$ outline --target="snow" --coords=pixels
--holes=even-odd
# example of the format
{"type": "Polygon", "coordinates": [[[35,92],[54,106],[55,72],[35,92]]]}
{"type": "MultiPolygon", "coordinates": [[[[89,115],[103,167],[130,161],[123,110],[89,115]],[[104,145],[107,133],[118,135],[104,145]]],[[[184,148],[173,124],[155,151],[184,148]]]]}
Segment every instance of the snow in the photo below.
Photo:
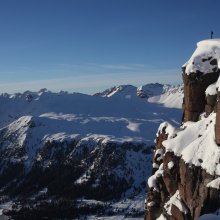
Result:
{"type": "Polygon", "coordinates": [[[168,136],[167,138],[168,140],[173,138],[173,136],[174,138],[178,130],[179,129],[177,129],[169,123],[168,122],[164,122],[162,123],[161,123],[158,129],[157,133],[157,137],[158,137],[160,132],[161,134],[163,129],[165,126],[165,134],[169,135],[168,136]]]}
{"type": "MultiPolygon", "coordinates": [[[[159,84],[157,85],[151,84],[142,87],[142,92],[145,92],[146,98],[139,96],[137,87],[131,86],[119,86],[106,95],[95,95],[93,96],[76,93],[70,94],[65,92],[53,93],[44,89],[38,92],[32,92],[28,91],[12,95],[4,94],[0,95],[0,133],[5,137],[1,145],[1,150],[7,149],[11,154],[10,161],[15,163],[24,162],[26,173],[30,169],[35,159],[41,163],[44,168],[50,166],[51,160],[44,160],[39,152],[47,142],[62,142],[62,147],[66,148],[68,142],[76,141],[76,146],[69,156],[82,153],[82,146],[86,144],[89,152],[96,151],[97,143],[104,144],[111,142],[121,144],[126,142],[148,146],[153,144],[156,132],[160,123],[168,120],[170,124],[179,125],[181,110],[168,108],[158,103],[148,102],[148,97],[155,95],[159,95],[164,90],[164,86],[159,84]],[[24,153],[21,158],[18,153],[21,148],[24,153]]],[[[116,167],[112,172],[120,178],[133,178],[132,187],[126,191],[124,197],[118,202],[111,205],[117,208],[123,208],[128,211],[129,210],[136,209],[142,212],[144,208],[145,189],[140,185],[146,183],[147,178],[151,172],[151,166],[152,154],[143,153],[143,149],[136,151],[130,149],[126,150],[126,170],[122,167],[116,167]],[[146,164],[150,166],[146,170],[146,164]],[[125,199],[130,196],[132,199],[125,199]]],[[[80,184],[90,179],[89,172],[83,174],[72,184],[80,184]]],[[[163,172],[161,165],[154,178],[161,176],[163,172]]],[[[88,167],[88,171],[94,169],[94,164],[88,167]]],[[[46,193],[46,189],[41,189],[38,193],[46,193]]],[[[92,186],[96,187],[98,183],[98,178],[92,186]]],[[[116,215],[114,219],[120,219],[116,215]]],[[[0,172],[4,169],[1,166],[0,172]]]]}
{"type": "Polygon", "coordinates": [[[204,40],[197,43],[197,47],[195,51],[187,63],[182,66],[186,68],[186,71],[185,69],[186,74],[190,74],[190,73],[199,71],[205,74],[214,72],[213,69],[213,68],[218,67],[219,69],[220,62],[219,64],[220,56],[220,39],[211,39],[207,40],[204,40]],[[212,59],[216,59],[217,61],[217,66],[213,65],[210,64],[210,61],[214,60],[212,59]]]}
{"type": "Polygon", "coordinates": [[[161,149],[157,149],[155,152],[155,157],[158,162],[162,160],[163,158],[163,152],[164,154],[163,149],[159,148],[161,149]]]}
{"type": "Polygon", "coordinates": [[[165,85],[162,93],[155,96],[149,98],[148,101],[148,102],[161,104],[166,107],[171,108],[175,108],[182,109],[183,95],[183,85],[179,86],[171,86],[165,85]]]}
{"type": "Polygon", "coordinates": [[[129,122],[129,124],[127,126],[128,129],[134,132],[140,132],[139,125],[140,127],[140,123],[135,123],[129,122]]]}
{"type": "Polygon", "coordinates": [[[6,220],[7,219],[9,218],[3,215],[3,213],[2,213],[4,209],[9,210],[11,210],[12,206],[12,202],[11,201],[4,203],[0,204],[0,220],[2,215],[3,216],[4,216],[6,220]]]}
{"type": "MultiPolygon", "coordinates": [[[[143,148],[137,151],[138,150],[127,150],[126,153],[126,159],[125,157],[126,165],[124,166],[117,166],[116,169],[112,170],[112,173],[120,179],[124,179],[129,182],[133,181],[132,182],[132,187],[131,187],[124,193],[124,197],[128,198],[134,196],[136,193],[136,189],[140,188],[140,185],[144,183],[145,186],[146,182],[146,177],[150,176],[151,172],[151,166],[152,154],[143,154],[142,150],[143,152],[144,146],[143,148]]],[[[145,191],[145,187],[141,188],[141,193],[143,196],[143,200],[144,202],[145,191]]]]}
{"type": "Polygon", "coordinates": [[[219,189],[220,187],[220,177],[217,178],[207,184],[207,187],[219,189]]]}
{"type": "Polygon", "coordinates": [[[220,90],[220,77],[219,77],[216,83],[216,87],[219,92],[220,90]]]}
{"type": "Polygon", "coordinates": [[[166,217],[162,214],[155,220],[166,220],[166,217]]]}
{"type": "Polygon", "coordinates": [[[220,216],[219,216],[212,214],[206,214],[201,216],[200,216],[198,220],[220,220],[220,216]]]}
{"type": "Polygon", "coordinates": [[[217,93],[216,82],[208,86],[205,92],[206,96],[211,95],[216,95],[217,93]]]}
{"type": "MultiPolygon", "coordinates": [[[[110,89],[103,91],[105,92],[100,93],[101,96],[104,97],[110,97],[130,99],[133,97],[136,97],[137,89],[137,87],[130,85],[119,85],[121,86],[114,87],[110,89]]],[[[95,95],[99,95],[100,94],[95,94],[95,95]]]]}
{"type": "Polygon", "coordinates": [[[87,173],[83,174],[80,178],[75,181],[76,184],[81,184],[86,182],[89,181],[89,176],[88,178],[86,174],[87,173]]]}
{"type": "Polygon", "coordinates": [[[155,205],[155,202],[153,201],[149,202],[147,204],[148,207],[151,207],[155,205]]]}
{"type": "Polygon", "coordinates": [[[213,175],[220,175],[220,167],[219,162],[220,148],[216,145],[215,140],[215,124],[216,114],[212,113],[208,118],[204,118],[197,122],[187,122],[183,124],[181,129],[176,134],[177,136],[163,142],[163,145],[166,149],[166,151],[170,151],[175,153],[175,155],[179,156],[188,164],[192,164],[196,166],[200,166],[210,174],[213,175]]]}
{"type": "Polygon", "coordinates": [[[108,89],[103,92],[95,94],[96,96],[107,97],[113,97],[127,98],[129,99],[137,97],[146,98],[147,98],[160,95],[166,91],[170,86],[168,85],[164,85],[157,83],[152,83],[144,85],[137,87],[130,85],[122,85],[113,87],[110,89],[108,89]]]}
{"type": "Polygon", "coordinates": [[[153,163],[152,167],[157,169],[158,167],[159,169],[159,165],[155,163],[153,163]]]}
{"type": "Polygon", "coordinates": [[[169,215],[172,215],[171,210],[172,205],[175,205],[179,210],[185,214],[187,214],[188,210],[187,209],[181,200],[181,198],[179,194],[179,190],[177,190],[175,194],[171,197],[167,203],[165,203],[164,207],[169,215]]]}
{"type": "Polygon", "coordinates": [[[157,83],[153,84],[149,84],[141,86],[137,88],[137,95],[139,95],[139,96],[148,98],[149,97],[161,95],[164,91],[165,87],[167,87],[167,85],[164,85],[157,83]]]}
{"type": "Polygon", "coordinates": [[[156,186],[156,176],[153,175],[149,177],[148,180],[148,184],[149,188],[155,188],[156,186]]]}
{"type": "Polygon", "coordinates": [[[149,177],[148,180],[148,184],[149,188],[153,188],[155,191],[159,191],[159,190],[156,184],[156,180],[157,178],[162,176],[164,171],[163,168],[163,163],[162,163],[159,168],[155,173],[155,174],[149,177]]]}
{"type": "MultiPolygon", "coordinates": [[[[144,204],[144,200],[142,196],[139,195],[131,199],[125,198],[127,199],[123,199],[115,203],[109,203],[108,206],[110,208],[117,212],[118,210],[118,214],[117,215],[109,216],[100,216],[102,217],[94,216],[87,216],[87,219],[98,219],[102,220],[105,219],[120,220],[124,219],[133,220],[141,220],[143,219],[143,215],[139,217],[125,217],[125,214],[132,210],[141,211],[143,211],[144,204]]],[[[89,204],[104,204],[104,203],[99,201],[93,200],[87,200],[83,199],[81,202],[89,204]]]]}
{"type": "Polygon", "coordinates": [[[118,99],[118,98],[123,99],[128,99],[132,100],[137,98],[138,97],[145,99],[149,102],[152,103],[162,104],[164,107],[181,109],[182,107],[183,93],[183,85],[179,86],[164,85],[157,83],[150,83],[152,84],[148,84],[138,87],[138,88],[131,85],[123,85],[109,89],[108,89],[103,92],[95,94],[97,96],[113,98],[118,99]]]}
{"type": "Polygon", "coordinates": [[[200,216],[198,220],[219,220],[220,218],[220,209],[217,210],[213,213],[203,214],[205,215],[200,216]]]}
{"type": "MultiPolygon", "coordinates": [[[[170,118],[169,123],[176,124],[180,119],[180,110],[176,109],[175,110],[163,107],[155,103],[150,103],[145,99],[137,96],[137,88],[133,86],[118,86],[115,91],[104,97],[86,95],[78,93],[69,94],[64,92],[58,93],[53,93],[44,89],[38,92],[33,92],[27,91],[22,94],[18,93],[13,95],[3,94],[0,97],[1,106],[0,107],[0,132],[4,132],[8,138],[8,142],[3,144],[0,148],[14,149],[15,147],[25,147],[26,156],[22,158],[14,156],[10,159],[15,162],[24,161],[28,171],[34,158],[37,157],[39,162],[42,158],[37,156],[37,152],[41,149],[46,142],[70,142],[74,140],[90,143],[90,147],[95,145],[91,143],[103,142],[102,143],[112,142],[121,143],[127,142],[138,143],[153,144],[154,136],[159,124],[170,118]],[[128,95],[131,98],[127,99],[128,95]]],[[[158,94],[158,88],[163,87],[159,84],[154,87],[154,84],[150,84],[152,94],[158,94]]]]}
{"type": "Polygon", "coordinates": [[[168,169],[172,169],[174,166],[174,162],[172,161],[171,160],[168,164],[168,169]]]}

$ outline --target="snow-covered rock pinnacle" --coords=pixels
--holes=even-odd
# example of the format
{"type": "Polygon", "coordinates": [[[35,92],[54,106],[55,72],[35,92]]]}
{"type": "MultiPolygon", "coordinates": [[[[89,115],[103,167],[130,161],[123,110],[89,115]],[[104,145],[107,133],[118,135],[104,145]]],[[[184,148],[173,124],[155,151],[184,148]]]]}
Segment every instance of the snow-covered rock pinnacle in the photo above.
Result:
{"type": "Polygon", "coordinates": [[[187,63],[183,65],[183,88],[184,92],[182,125],[177,129],[169,123],[164,122],[160,125],[155,142],[155,150],[153,162],[153,169],[152,176],[148,179],[149,190],[146,204],[146,212],[145,219],[148,220],[165,218],[168,219],[197,219],[202,215],[211,213],[217,217],[220,206],[220,188],[219,184],[220,170],[220,106],[218,86],[220,54],[220,39],[202,41],[197,44],[197,48],[187,63]],[[147,204],[154,204],[149,207],[147,204]]]}

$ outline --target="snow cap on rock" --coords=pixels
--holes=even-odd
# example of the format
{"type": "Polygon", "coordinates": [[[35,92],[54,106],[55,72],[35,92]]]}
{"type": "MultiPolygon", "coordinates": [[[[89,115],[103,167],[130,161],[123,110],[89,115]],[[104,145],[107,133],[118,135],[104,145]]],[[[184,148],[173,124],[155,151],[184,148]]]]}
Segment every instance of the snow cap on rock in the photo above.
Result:
{"type": "Polygon", "coordinates": [[[220,63],[220,39],[211,39],[207,40],[204,40],[197,43],[197,48],[189,60],[182,66],[186,68],[185,73],[189,75],[190,73],[197,72],[201,72],[205,74],[215,72],[219,69],[220,63]]]}

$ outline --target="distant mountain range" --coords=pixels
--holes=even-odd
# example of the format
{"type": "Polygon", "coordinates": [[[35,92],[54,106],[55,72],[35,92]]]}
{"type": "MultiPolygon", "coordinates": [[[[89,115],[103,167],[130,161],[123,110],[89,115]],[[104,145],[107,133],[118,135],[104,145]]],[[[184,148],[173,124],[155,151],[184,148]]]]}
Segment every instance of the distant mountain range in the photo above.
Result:
{"type": "MultiPolygon", "coordinates": [[[[14,214],[19,215],[25,211],[21,207],[28,205],[29,213],[36,209],[36,203],[41,204],[45,203],[50,207],[49,201],[59,201],[63,199],[70,201],[74,201],[78,204],[74,210],[77,215],[82,214],[80,210],[87,204],[89,208],[89,215],[97,214],[97,207],[104,207],[108,202],[108,209],[104,208],[106,215],[110,213],[117,215],[143,215],[144,201],[146,186],[146,181],[151,172],[152,150],[155,134],[160,123],[167,121],[174,125],[178,125],[181,118],[181,109],[183,95],[182,86],[175,87],[156,83],[137,87],[130,85],[117,86],[94,95],[88,95],[77,93],[70,94],[66,92],[53,93],[44,89],[38,92],[27,91],[20,94],[1,94],[0,100],[0,201],[12,200],[18,204],[25,199],[26,201],[14,214]],[[94,209],[90,210],[91,204],[94,209]]],[[[42,213],[43,209],[39,208],[38,213],[42,213]]]]}

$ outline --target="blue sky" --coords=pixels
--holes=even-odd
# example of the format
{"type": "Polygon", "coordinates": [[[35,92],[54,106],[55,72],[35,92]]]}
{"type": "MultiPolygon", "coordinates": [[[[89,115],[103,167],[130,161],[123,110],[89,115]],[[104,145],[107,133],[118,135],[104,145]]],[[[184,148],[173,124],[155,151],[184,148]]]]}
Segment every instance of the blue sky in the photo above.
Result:
{"type": "Polygon", "coordinates": [[[220,0],[214,0],[104,0],[1,0],[0,8],[0,92],[14,92],[28,90],[38,90],[45,87],[53,91],[66,90],[71,92],[76,91],[87,93],[93,93],[115,85],[126,84],[140,85],[152,82],[171,83],[181,83],[181,67],[190,57],[196,46],[196,42],[208,38],[212,29],[215,37],[220,37],[219,16],[220,0]]]}

